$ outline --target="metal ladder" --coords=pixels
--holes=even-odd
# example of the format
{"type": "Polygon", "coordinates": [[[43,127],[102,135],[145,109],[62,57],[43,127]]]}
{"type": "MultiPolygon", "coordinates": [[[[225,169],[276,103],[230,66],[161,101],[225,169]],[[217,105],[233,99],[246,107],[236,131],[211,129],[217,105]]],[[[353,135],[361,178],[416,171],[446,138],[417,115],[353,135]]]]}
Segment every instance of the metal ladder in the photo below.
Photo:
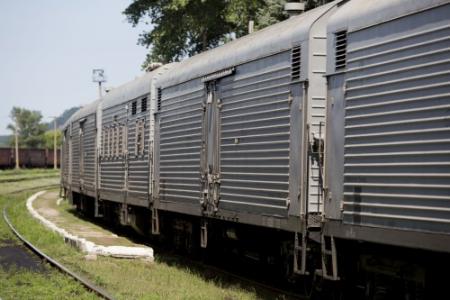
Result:
{"type": "Polygon", "coordinates": [[[323,233],[321,236],[321,246],[322,268],[322,277],[329,280],[336,281],[341,280],[338,276],[337,255],[336,249],[335,240],[333,236],[325,236],[323,233]],[[330,247],[331,248],[327,248],[327,243],[330,247]],[[328,239],[328,243],[327,242],[328,239]]]}
{"type": "Polygon", "coordinates": [[[303,231],[300,238],[299,237],[297,232],[295,232],[294,243],[294,257],[293,270],[294,274],[303,275],[307,275],[310,273],[306,271],[306,257],[308,249],[307,246],[307,242],[306,231],[303,231]]]}

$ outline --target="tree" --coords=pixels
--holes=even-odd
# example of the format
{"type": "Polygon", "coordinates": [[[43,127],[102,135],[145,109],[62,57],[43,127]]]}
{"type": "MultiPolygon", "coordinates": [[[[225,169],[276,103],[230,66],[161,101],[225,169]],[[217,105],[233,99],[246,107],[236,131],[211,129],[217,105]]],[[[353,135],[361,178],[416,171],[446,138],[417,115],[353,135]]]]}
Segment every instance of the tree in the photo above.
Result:
{"type": "Polygon", "coordinates": [[[46,129],[47,129],[45,124],[41,123],[42,117],[41,113],[38,111],[33,111],[22,108],[17,107],[13,107],[10,114],[11,119],[13,123],[8,125],[8,129],[12,130],[14,135],[17,126],[19,137],[19,146],[22,147],[33,148],[42,147],[44,144],[44,140],[43,135],[46,129]]]}
{"type": "MultiPolygon", "coordinates": [[[[43,136],[44,140],[44,147],[47,149],[54,149],[54,137],[55,131],[53,130],[49,130],[45,132],[43,136]]],[[[58,130],[57,128],[56,133],[57,149],[61,147],[62,143],[62,134],[61,130],[58,130]]]]}
{"type": "MultiPolygon", "coordinates": [[[[151,49],[142,65],[143,69],[152,62],[159,62],[166,63],[180,60],[184,58],[218,46],[230,40],[247,34],[249,21],[254,20],[256,29],[260,29],[283,20],[288,17],[284,10],[285,0],[157,0],[134,0],[124,11],[128,21],[134,26],[140,23],[152,24],[153,28],[141,34],[137,43],[151,49]]],[[[323,4],[332,0],[309,0],[305,3],[307,9],[323,4]]]]}
{"type": "Polygon", "coordinates": [[[228,1],[218,0],[140,0],[134,0],[124,11],[128,21],[134,26],[142,22],[147,24],[151,23],[155,26],[149,31],[144,31],[140,36],[138,43],[147,47],[151,47],[151,51],[147,56],[146,63],[157,61],[165,63],[180,60],[186,56],[190,56],[215,47],[229,39],[231,33],[239,37],[247,32],[248,20],[255,18],[258,9],[263,5],[264,0],[232,0],[228,1]]]}
{"type": "Polygon", "coordinates": [[[261,29],[268,26],[272,25],[288,18],[287,14],[284,10],[284,6],[287,1],[285,0],[266,0],[266,5],[258,9],[256,20],[256,29],[261,29]]]}

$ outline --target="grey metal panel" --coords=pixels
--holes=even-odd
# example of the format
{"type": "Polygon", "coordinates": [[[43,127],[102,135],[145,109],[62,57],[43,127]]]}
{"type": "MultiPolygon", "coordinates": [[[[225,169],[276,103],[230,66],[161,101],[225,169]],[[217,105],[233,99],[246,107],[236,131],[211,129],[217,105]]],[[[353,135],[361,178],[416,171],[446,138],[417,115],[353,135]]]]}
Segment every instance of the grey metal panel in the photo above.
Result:
{"type": "MultiPolygon", "coordinates": [[[[107,191],[122,191],[125,187],[125,158],[123,154],[116,156],[110,156],[102,155],[100,159],[100,181],[101,197],[103,198],[102,192],[107,191]]],[[[127,124],[127,114],[126,103],[122,104],[107,108],[103,107],[102,116],[102,130],[102,141],[105,139],[106,128],[110,128],[116,124],[120,124],[124,125],[127,124]]]]}
{"type": "Polygon", "coordinates": [[[342,219],[341,211],[343,188],[344,158],[344,128],[345,108],[343,88],[345,80],[345,74],[341,73],[328,78],[327,109],[327,122],[326,131],[325,154],[325,179],[324,186],[327,192],[326,198],[324,204],[325,216],[330,219],[342,219]]]}
{"type": "MultiPolygon", "coordinates": [[[[325,139],[326,123],[325,117],[326,113],[326,100],[327,88],[325,74],[326,74],[327,52],[327,25],[328,21],[335,13],[339,9],[335,8],[328,13],[314,23],[311,28],[308,46],[301,52],[306,52],[307,58],[304,60],[308,62],[307,75],[309,82],[307,97],[308,97],[305,107],[307,110],[307,123],[305,131],[308,135],[308,140],[309,144],[313,144],[315,139],[320,140],[325,139]]],[[[315,155],[310,155],[308,163],[308,213],[322,213],[324,201],[323,196],[323,168],[322,164],[315,155]]],[[[322,148],[316,151],[323,152],[322,148]]]]}
{"type": "Polygon", "coordinates": [[[450,54],[450,5],[446,5],[348,34],[348,62],[346,78],[345,109],[345,146],[343,219],[345,223],[446,233],[450,233],[450,76],[449,68],[450,54]],[[361,47],[363,39],[367,46],[361,47]],[[387,37],[382,41],[379,36],[387,37]]]}
{"type": "Polygon", "coordinates": [[[82,153],[79,155],[83,155],[83,160],[82,158],[83,166],[82,171],[80,175],[83,189],[91,191],[95,191],[96,181],[96,177],[95,173],[96,169],[95,162],[96,164],[96,132],[97,134],[96,125],[96,113],[86,116],[85,120],[82,125],[83,127],[83,133],[81,138],[82,146],[82,153]]]}
{"type": "Polygon", "coordinates": [[[188,203],[200,206],[201,187],[200,184],[200,160],[202,136],[202,114],[203,110],[202,105],[205,95],[204,86],[200,79],[196,79],[189,82],[168,88],[162,89],[161,108],[159,114],[159,148],[158,152],[159,166],[159,198],[161,202],[167,201],[172,202],[188,203]]]}
{"type": "MultiPolygon", "coordinates": [[[[73,122],[78,121],[91,114],[95,113],[98,105],[101,101],[103,99],[98,99],[93,102],[86,105],[81,108],[71,116],[71,118],[66,122],[69,122],[65,124],[69,124],[73,122]]],[[[69,125],[65,125],[64,127],[68,126],[69,125]]]]}
{"type": "Polygon", "coordinates": [[[153,71],[148,72],[137,78],[118,87],[111,89],[103,98],[103,107],[106,109],[117,105],[122,104],[146,94],[150,94],[151,90],[151,83],[152,79],[157,78],[162,75],[166,71],[171,69],[177,63],[164,65],[153,71]]]}
{"type": "Polygon", "coordinates": [[[141,111],[141,99],[146,98],[149,103],[151,97],[148,93],[137,98],[137,113],[133,116],[130,109],[128,112],[128,172],[127,180],[128,178],[127,188],[130,193],[134,193],[142,197],[148,198],[149,188],[149,149],[150,143],[148,142],[150,137],[149,135],[150,129],[150,109],[148,109],[144,112],[141,111]],[[135,155],[136,139],[136,122],[139,120],[144,120],[144,155],[135,155]]]}
{"type": "Polygon", "coordinates": [[[329,28],[329,32],[335,32],[344,28],[353,31],[378,24],[429,8],[444,4],[450,2],[447,0],[379,0],[375,1],[359,0],[353,0],[345,3],[334,16],[330,19],[329,28]]]}
{"type": "Polygon", "coordinates": [[[177,72],[169,72],[163,75],[160,83],[162,87],[166,87],[180,83],[228,68],[288,50],[295,44],[308,38],[311,25],[324,14],[337,5],[340,1],[335,1],[284,21],[227,43],[224,45],[197,55],[180,63],[174,68],[177,72]]]}
{"type": "Polygon", "coordinates": [[[222,209],[270,215],[287,215],[289,199],[290,127],[291,98],[290,94],[291,78],[291,51],[287,51],[238,66],[235,75],[223,78],[218,85],[219,96],[221,101],[220,122],[221,131],[220,142],[220,168],[221,184],[219,210],[222,209]]]}
{"type": "Polygon", "coordinates": [[[69,178],[70,170],[69,166],[70,162],[70,154],[69,150],[70,144],[70,127],[65,127],[63,133],[62,156],[61,162],[62,180],[64,186],[66,186],[70,183],[69,178]]]}
{"type": "Polygon", "coordinates": [[[80,178],[81,180],[80,173],[80,126],[79,122],[76,121],[71,123],[71,179],[71,184],[73,188],[80,188],[80,178]]]}

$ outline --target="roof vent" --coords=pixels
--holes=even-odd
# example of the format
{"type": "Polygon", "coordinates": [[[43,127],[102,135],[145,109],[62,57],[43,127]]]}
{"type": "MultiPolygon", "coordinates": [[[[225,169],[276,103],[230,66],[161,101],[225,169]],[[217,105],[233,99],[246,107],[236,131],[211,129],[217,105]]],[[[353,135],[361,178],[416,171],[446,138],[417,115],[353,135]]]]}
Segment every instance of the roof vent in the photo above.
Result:
{"type": "Polygon", "coordinates": [[[301,69],[301,47],[299,46],[295,46],[297,47],[293,47],[291,51],[291,80],[294,81],[298,80],[300,79],[301,69]]]}
{"type": "Polygon", "coordinates": [[[161,104],[162,96],[162,92],[161,88],[158,88],[157,91],[157,111],[161,111],[161,104]]]}
{"type": "Polygon", "coordinates": [[[346,65],[347,43],[347,31],[340,31],[335,33],[335,70],[338,71],[344,69],[345,69],[346,65]]]}
{"type": "Polygon", "coordinates": [[[300,14],[305,11],[305,3],[303,2],[287,2],[284,7],[284,10],[288,13],[289,17],[292,17],[300,14]]]}

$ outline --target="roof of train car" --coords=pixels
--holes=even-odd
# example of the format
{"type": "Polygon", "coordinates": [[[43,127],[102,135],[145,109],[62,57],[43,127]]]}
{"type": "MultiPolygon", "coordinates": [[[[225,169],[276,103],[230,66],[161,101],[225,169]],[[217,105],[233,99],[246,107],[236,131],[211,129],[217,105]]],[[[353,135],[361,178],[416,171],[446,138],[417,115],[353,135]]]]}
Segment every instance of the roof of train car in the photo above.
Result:
{"type": "Polygon", "coordinates": [[[150,93],[151,87],[151,81],[158,77],[171,68],[177,63],[172,63],[160,67],[150,72],[148,72],[137,78],[131,81],[121,85],[113,89],[107,94],[103,97],[102,108],[106,108],[111,107],[150,93]]]}
{"type": "Polygon", "coordinates": [[[292,48],[293,45],[306,39],[309,37],[309,30],[315,21],[342,0],[338,0],[319,7],[284,21],[255,32],[230,42],[214,49],[196,55],[179,63],[175,71],[166,73],[161,77],[159,86],[163,88],[177,84],[247,62],[258,58],[268,56],[292,48]]]}
{"type": "Polygon", "coordinates": [[[161,66],[155,70],[148,72],[137,78],[131,81],[112,89],[102,98],[84,106],[80,109],[67,121],[63,127],[66,128],[71,122],[79,120],[86,116],[95,112],[99,103],[102,102],[102,108],[106,108],[114,106],[118,104],[123,103],[149,93],[151,88],[151,80],[156,76],[160,75],[171,67],[176,63],[161,66]]]}
{"type": "Polygon", "coordinates": [[[96,100],[82,107],[76,112],[67,120],[63,126],[63,128],[67,128],[70,123],[81,119],[88,115],[89,115],[95,112],[99,103],[101,102],[101,98],[96,100]]]}
{"type": "Polygon", "coordinates": [[[328,28],[328,32],[333,32],[346,29],[349,31],[353,31],[384,22],[422,10],[450,2],[449,0],[351,0],[343,5],[329,20],[328,28]]]}

